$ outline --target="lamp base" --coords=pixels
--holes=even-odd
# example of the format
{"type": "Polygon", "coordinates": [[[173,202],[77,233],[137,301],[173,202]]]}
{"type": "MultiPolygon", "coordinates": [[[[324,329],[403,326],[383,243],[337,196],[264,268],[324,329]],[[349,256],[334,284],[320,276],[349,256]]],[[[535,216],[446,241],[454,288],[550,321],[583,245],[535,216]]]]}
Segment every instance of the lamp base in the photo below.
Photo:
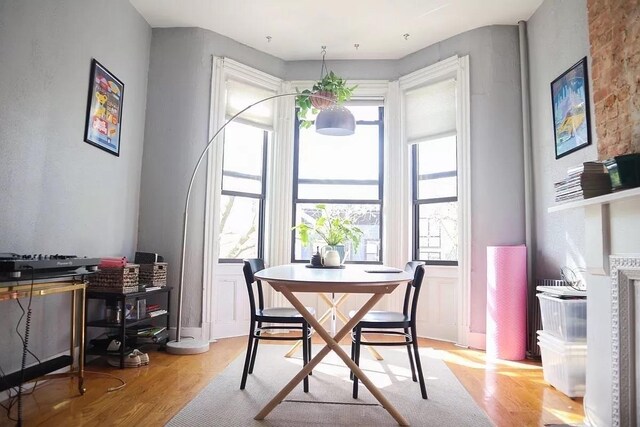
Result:
{"type": "Polygon", "coordinates": [[[197,354],[204,353],[208,351],[210,347],[210,343],[207,341],[192,339],[182,339],[179,341],[174,340],[167,342],[166,347],[167,353],[172,354],[180,355],[197,354]]]}

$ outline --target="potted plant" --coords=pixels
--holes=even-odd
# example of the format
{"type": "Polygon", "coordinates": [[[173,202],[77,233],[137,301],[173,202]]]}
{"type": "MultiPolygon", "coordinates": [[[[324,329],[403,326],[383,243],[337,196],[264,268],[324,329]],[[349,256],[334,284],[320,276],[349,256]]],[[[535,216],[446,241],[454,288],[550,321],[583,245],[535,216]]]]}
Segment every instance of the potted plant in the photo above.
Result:
{"type": "MultiPolygon", "coordinates": [[[[303,245],[308,246],[313,235],[320,237],[326,244],[334,249],[339,251],[338,247],[349,241],[353,244],[353,250],[357,250],[364,232],[355,225],[349,216],[343,215],[336,211],[329,211],[323,203],[316,206],[320,213],[313,224],[305,223],[298,224],[292,228],[297,231],[303,245]]],[[[345,256],[343,251],[340,258],[345,256]]]]}
{"type": "Polygon", "coordinates": [[[338,105],[350,99],[357,86],[347,87],[347,81],[339,77],[332,71],[331,71],[313,85],[311,90],[307,89],[303,90],[296,98],[296,107],[299,109],[298,116],[301,128],[309,128],[313,122],[306,118],[309,111],[313,114],[317,114],[320,110],[334,105],[338,105]],[[320,95],[314,98],[314,94],[320,95]]]}

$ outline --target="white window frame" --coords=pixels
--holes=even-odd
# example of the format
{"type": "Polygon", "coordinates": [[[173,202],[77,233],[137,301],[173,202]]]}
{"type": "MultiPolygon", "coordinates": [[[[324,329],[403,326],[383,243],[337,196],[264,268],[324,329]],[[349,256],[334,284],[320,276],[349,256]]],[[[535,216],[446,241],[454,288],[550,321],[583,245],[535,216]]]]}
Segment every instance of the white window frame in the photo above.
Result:
{"type": "MultiPolygon", "coordinates": [[[[425,68],[399,78],[399,95],[400,123],[404,123],[404,96],[407,91],[419,87],[439,82],[447,79],[454,78],[456,82],[456,126],[457,148],[458,186],[458,216],[459,243],[458,267],[441,266],[440,269],[459,269],[458,294],[458,335],[457,342],[461,345],[468,345],[470,330],[470,288],[471,266],[471,186],[470,179],[471,175],[470,138],[470,93],[469,56],[460,57],[456,55],[425,68]]],[[[401,125],[401,154],[403,158],[403,163],[406,167],[404,177],[405,192],[407,196],[404,200],[405,205],[412,205],[411,189],[412,177],[411,147],[406,141],[406,136],[401,125]]],[[[407,254],[412,254],[413,241],[412,237],[415,232],[412,228],[413,221],[411,208],[406,208],[405,219],[406,226],[401,235],[405,238],[405,250],[407,254]]]]}
{"type": "MultiPolygon", "coordinates": [[[[203,266],[202,330],[202,337],[214,341],[212,326],[214,319],[217,296],[215,281],[216,277],[235,274],[239,264],[235,263],[219,263],[219,230],[223,151],[222,136],[219,136],[207,156],[207,165],[204,237],[203,266]]],[[[277,93],[282,93],[283,83],[281,79],[240,63],[229,58],[212,56],[212,61],[210,113],[208,139],[226,122],[225,111],[225,103],[226,81],[229,77],[247,82],[277,93]]],[[[272,137],[272,144],[268,144],[266,155],[268,165],[273,157],[273,147],[278,144],[277,136],[279,116],[278,112],[281,107],[281,103],[277,101],[274,111],[274,129],[272,137]]],[[[264,210],[268,210],[269,190],[273,184],[268,184],[266,196],[267,202],[264,210]]],[[[265,225],[264,238],[266,242],[269,227],[265,225]]],[[[268,178],[273,169],[268,168],[266,172],[268,178]]],[[[267,178],[267,184],[273,180],[267,178]]],[[[264,221],[268,225],[268,216],[264,221]]]]}

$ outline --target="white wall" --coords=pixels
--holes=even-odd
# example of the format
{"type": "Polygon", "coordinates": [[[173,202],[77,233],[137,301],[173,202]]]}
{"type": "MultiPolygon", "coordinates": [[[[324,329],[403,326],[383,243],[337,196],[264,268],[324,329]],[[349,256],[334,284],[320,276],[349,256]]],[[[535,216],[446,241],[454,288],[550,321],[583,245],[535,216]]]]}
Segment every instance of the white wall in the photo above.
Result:
{"type": "MultiPolygon", "coordinates": [[[[104,2],[96,0],[73,1],[2,0],[0,7],[0,250],[26,254],[73,254],[85,256],[133,255],[136,245],[140,177],[146,104],[147,78],[151,29],[127,0],[116,0],[109,3],[106,14],[104,2]],[[125,83],[120,157],[116,157],[85,143],[83,139],[91,58],[95,58],[125,83]],[[114,17],[115,23],[109,23],[108,17],[114,17]]],[[[68,349],[69,302],[60,296],[34,299],[32,351],[42,359],[68,349]]],[[[19,367],[21,344],[14,331],[20,313],[15,302],[0,302],[4,326],[0,332],[0,364],[6,373],[19,367]]]]}

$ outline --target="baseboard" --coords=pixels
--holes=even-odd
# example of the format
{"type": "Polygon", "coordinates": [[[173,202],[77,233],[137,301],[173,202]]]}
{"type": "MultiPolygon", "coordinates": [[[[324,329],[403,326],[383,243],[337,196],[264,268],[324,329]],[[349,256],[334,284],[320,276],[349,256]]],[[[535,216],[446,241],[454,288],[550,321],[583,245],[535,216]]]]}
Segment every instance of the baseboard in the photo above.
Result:
{"type": "MultiPolygon", "coordinates": [[[[29,392],[33,389],[36,384],[35,382],[31,382],[23,385],[23,392],[25,393],[29,392]]],[[[5,390],[0,392],[0,402],[6,401],[9,397],[9,390],[5,390]]],[[[47,360],[53,359],[64,355],[68,355],[70,351],[66,351],[53,355],[45,359],[41,359],[43,362],[47,360]]],[[[56,371],[51,372],[51,374],[56,373],[64,373],[70,371],[71,367],[67,366],[56,371]]],[[[49,380],[42,380],[38,382],[38,386],[40,386],[49,380]]],[[[78,349],[76,346],[75,352],[76,356],[78,353],[78,349]]]]}
{"type": "Polygon", "coordinates": [[[486,333],[482,333],[468,332],[468,346],[475,349],[486,350],[486,333]]]}

